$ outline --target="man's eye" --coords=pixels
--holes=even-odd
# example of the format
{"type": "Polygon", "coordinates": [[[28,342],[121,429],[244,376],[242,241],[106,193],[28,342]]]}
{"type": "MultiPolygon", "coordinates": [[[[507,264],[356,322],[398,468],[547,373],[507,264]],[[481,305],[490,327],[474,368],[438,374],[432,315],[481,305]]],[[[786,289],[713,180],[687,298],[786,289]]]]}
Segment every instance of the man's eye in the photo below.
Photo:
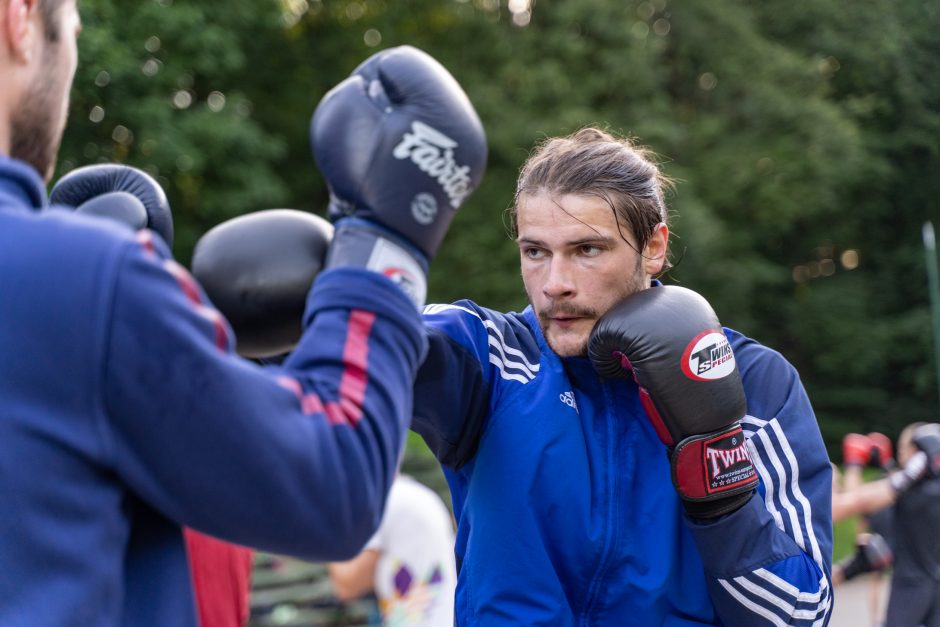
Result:
{"type": "Polygon", "coordinates": [[[540,249],[536,248],[526,248],[523,252],[524,256],[530,259],[541,259],[544,255],[544,251],[540,249]]]}
{"type": "Polygon", "coordinates": [[[581,254],[588,257],[594,257],[600,254],[602,250],[598,247],[593,245],[581,245],[580,250],[581,254]]]}

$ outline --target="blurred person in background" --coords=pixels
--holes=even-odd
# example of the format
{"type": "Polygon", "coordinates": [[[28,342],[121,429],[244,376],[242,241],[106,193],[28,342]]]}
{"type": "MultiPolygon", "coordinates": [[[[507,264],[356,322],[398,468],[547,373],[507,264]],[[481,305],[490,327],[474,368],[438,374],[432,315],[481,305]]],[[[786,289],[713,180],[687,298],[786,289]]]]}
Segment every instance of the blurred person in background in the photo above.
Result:
{"type": "MultiPolygon", "coordinates": [[[[893,538],[892,529],[893,511],[893,499],[891,504],[871,511],[861,512],[856,530],[855,553],[833,566],[833,584],[838,585],[864,573],[869,573],[868,606],[870,625],[882,625],[884,610],[882,601],[887,581],[886,575],[893,561],[893,538]]],[[[896,465],[893,454],[893,446],[889,437],[877,432],[866,434],[848,433],[843,438],[843,463],[846,471],[837,475],[842,479],[840,484],[834,474],[834,489],[845,494],[855,493],[865,482],[863,472],[865,468],[873,468],[888,474],[896,465]]],[[[835,515],[841,495],[834,494],[834,521],[843,519],[843,515],[835,515]]]]}
{"type": "Polygon", "coordinates": [[[940,627],[940,541],[937,534],[940,529],[940,441],[940,423],[915,423],[906,427],[899,436],[897,450],[899,463],[906,468],[915,460],[925,459],[927,468],[921,480],[899,492],[894,509],[894,568],[891,580],[891,588],[885,624],[894,627],[940,627]]]}
{"type": "Polygon", "coordinates": [[[373,593],[377,598],[383,626],[434,627],[454,624],[454,593],[456,582],[453,521],[449,510],[434,491],[406,475],[399,475],[393,484],[379,529],[356,557],[348,561],[330,563],[328,569],[335,594],[340,601],[348,602],[373,593]]]}
{"type": "MultiPolygon", "coordinates": [[[[895,470],[883,437],[875,438],[859,434],[847,434],[843,440],[843,456],[846,467],[845,480],[835,475],[833,486],[833,521],[839,521],[857,515],[867,516],[870,532],[864,531],[857,536],[855,553],[833,566],[833,583],[837,585],[865,573],[881,573],[894,566],[885,625],[940,625],[937,606],[938,582],[940,578],[940,546],[933,534],[940,522],[940,505],[938,477],[940,473],[940,425],[933,423],[915,423],[902,430],[897,446],[899,467],[895,470]],[[864,483],[861,469],[872,462],[889,472],[885,478],[864,483]]],[[[875,579],[869,602],[872,624],[880,624],[881,587],[875,579]]]]}

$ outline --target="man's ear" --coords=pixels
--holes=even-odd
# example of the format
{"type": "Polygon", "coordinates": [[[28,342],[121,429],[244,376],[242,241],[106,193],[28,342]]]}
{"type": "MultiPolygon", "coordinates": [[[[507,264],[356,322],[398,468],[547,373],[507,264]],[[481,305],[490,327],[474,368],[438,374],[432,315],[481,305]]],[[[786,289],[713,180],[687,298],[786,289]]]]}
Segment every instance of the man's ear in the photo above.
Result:
{"type": "Polygon", "coordinates": [[[4,39],[4,43],[10,56],[16,61],[30,62],[36,37],[42,35],[38,31],[38,21],[35,19],[39,0],[6,0],[3,4],[1,29],[4,39]]]}
{"type": "Polygon", "coordinates": [[[647,275],[654,276],[661,272],[665,264],[668,247],[668,237],[669,233],[668,226],[664,223],[659,223],[654,228],[652,233],[643,250],[643,257],[644,269],[647,275]]]}

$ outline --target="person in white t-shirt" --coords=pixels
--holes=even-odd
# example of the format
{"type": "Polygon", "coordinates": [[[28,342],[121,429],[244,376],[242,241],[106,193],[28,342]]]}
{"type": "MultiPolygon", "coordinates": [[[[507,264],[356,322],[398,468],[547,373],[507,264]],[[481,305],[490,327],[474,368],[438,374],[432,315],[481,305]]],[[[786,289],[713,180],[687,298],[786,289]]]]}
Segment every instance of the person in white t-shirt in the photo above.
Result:
{"type": "Polygon", "coordinates": [[[356,557],[349,561],[329,563],[329,573],[336,597],[345,603],[373,592],[377,596],[384,626],[421,626],[436,627],[452,625],[456,573],[453,522],[450,512],[436,493],[407,475],[399,475],[393,483],[379,529],[356,557]]]}

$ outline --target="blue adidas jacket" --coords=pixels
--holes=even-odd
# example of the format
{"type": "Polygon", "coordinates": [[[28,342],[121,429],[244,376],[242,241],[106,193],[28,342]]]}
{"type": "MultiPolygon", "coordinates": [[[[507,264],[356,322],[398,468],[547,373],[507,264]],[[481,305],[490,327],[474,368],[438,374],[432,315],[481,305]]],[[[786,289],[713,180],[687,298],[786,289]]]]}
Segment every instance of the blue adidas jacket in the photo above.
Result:
{"type": "Polygon", "coordinates": [[[41,179],[26,165],[0,157],[0,537],[0,625],[7,627],[46,625],[119,625],[177,627],[196,624],[188,567],[180,524],[237,543],[318,560],[352,557],[377,528],[412,413],[411,384],[427,346],[421,320],[411,301],[387,279],[363,270],[340,269],[322,273],[310,294],[305,320],[308,330],[299,347],[281,367],[265,370],[233,355],[230,329],[185,270],[171,260],[163,243],[143,230],[139,236],[112,222],[43,207],[45,200],[41,179]]]}
{"type": "Polygon", "coordinates": [[[429,306],[424,313],[431,347],[416,384],[414,429],[421,433],[444,467],[458,523],[457,552],[459,571],[456,610],[459,625],[612,625],[668,626],[689,625],[826,625],[831,607],[831,470],[811,406],[793,368],[780,355],[731,330],[726,331],[742,374],[749,412],[741,422],[761,481],[758,495],[740,510],[707,524],[686,518],[672,485],[666,452],[643,411],[634,382],[601,380],[585,358],[559,358],[546,344],[533,312],[502,314],[463,300],[455,304],[429,306]]]}

